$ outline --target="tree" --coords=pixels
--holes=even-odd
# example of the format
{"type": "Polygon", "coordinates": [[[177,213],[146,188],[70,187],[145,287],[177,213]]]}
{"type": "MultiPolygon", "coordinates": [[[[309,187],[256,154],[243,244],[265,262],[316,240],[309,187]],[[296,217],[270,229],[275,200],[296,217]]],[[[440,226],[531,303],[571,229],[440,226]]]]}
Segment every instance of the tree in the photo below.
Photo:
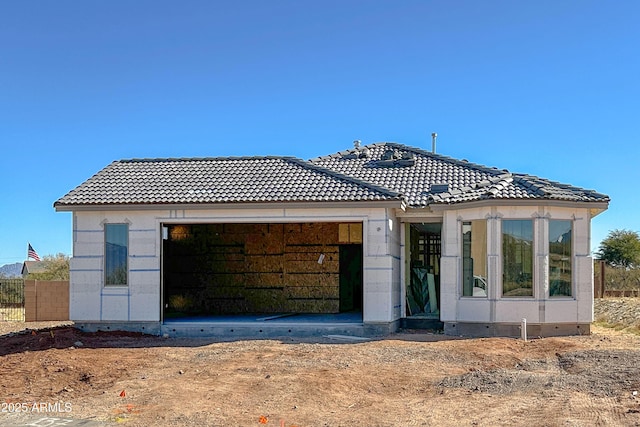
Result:
{"type": "Polygon", "coordinates": [[[44,256],[42,260],[45,270],[37,273],[30,273],[27,278],[30,280],[69,280],[69,257],[64,254],[60,253],[55,256],[49,255],[44,256]]]}
{"type": "Polygon", "coordinates": [[[604,261],[609,265],[615,267],[621,267],[626,269],[633,268],[640,266],[640,235],[636,232],[623,229],[621,230],[618,229],[610,231],[606,238],[601,242],[599,249],[596,253],[597,258],[604,261]]]}

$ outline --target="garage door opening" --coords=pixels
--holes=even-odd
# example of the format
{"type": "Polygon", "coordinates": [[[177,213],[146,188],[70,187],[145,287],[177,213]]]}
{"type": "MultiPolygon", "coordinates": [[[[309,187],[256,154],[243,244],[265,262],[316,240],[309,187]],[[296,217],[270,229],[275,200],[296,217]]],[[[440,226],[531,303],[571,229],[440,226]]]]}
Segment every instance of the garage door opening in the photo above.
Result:
{"type": "Polygon", "coordinates": [[[226,223],[222,224],[164,224],[162,256],[163,280],[163,320],[236,315],[276,315],[357,313],[362,319],[362,223],[315,223],[253,224],[226,223]]]}

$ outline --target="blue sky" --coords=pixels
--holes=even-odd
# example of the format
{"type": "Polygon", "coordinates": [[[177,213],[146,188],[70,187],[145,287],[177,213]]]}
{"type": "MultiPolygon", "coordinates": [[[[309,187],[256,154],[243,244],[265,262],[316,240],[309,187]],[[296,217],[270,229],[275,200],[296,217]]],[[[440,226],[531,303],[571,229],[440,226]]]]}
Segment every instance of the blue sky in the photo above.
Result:
{"type": "Polygon", "coordinates": [[[593,219],[593,249],[614,227],[640,231],[639,202],[632,188],[640,181],[640,54],[640,1],[358,1],[354,0],[292,1],[26,1],[0,2],[0,136],[2,159],[0,218],[0,265],[24,261],[29,240],[39,254],[71,253],[71,214],[54,212],[53,202],[114,160],[125,158],[248,155],[291,155],[306,159],[352,147],[352,141],[391,141],[431,149],[430,133],[438,132],[438,153],[516,172],[524,172],[606,193],[613,198],[608,211],[593,219]]]}

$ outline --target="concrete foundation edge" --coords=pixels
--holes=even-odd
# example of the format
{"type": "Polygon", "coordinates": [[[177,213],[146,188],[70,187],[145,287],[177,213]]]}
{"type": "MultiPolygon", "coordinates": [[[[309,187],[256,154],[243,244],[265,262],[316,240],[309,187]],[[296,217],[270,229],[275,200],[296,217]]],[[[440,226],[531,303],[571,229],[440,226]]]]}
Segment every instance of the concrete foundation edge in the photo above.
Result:
{"type": "MultiPolygon", "coordinates": [[[[444,331],[445,335],[456,336],[481,337],[521,337],[521,327],[520,323],[515,324],[507,323],[483,323],[461,322],[444,322],[444,331]]],[[[527,324],[527,336],[531,338],[542,337],[580,335],[590,335],[591,323],[551,323],[549,324],[527,324]]]]}
{"type": "Polygon", "coordinates": [[[127,322],[123,321],[119,322],[118,321],[100,322],[90,322],[74,321],[74,327],[85,332],[112,331],[117,331],[136,332],[153,335],[161,335],[161,326],[160,322],[127,322]]]}
{"type": "Polygon", "coordinates": [[[172,337],[208,337],[231,338],[268,338],[289,336],[294,337],[310,337],[328,335],[342,335],[368,337],[386,336],[399,330],[400,320],[391,322],[375,323],[326,325],[314,324],[260,325],[210,323],[174,323],[162,324],[158,322],[75,322],[74,327],[85,332],[110,331],[119,331],[136,332],[154,335],[162,335],[172,337]]]}

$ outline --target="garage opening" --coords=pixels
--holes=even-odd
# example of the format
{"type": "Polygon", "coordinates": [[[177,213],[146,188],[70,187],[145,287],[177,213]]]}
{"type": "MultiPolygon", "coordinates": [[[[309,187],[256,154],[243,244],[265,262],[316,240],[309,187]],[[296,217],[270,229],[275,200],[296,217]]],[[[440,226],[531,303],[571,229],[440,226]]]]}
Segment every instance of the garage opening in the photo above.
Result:
{"type": "Polygon", "coordinates": [[[358,313],[361,321],[363,256],[362,251],[362,223],[326,223],[248,224],[229,223],[221,224],[163,224],[163,320],[226,315],[278,315],[358,313]]]}

